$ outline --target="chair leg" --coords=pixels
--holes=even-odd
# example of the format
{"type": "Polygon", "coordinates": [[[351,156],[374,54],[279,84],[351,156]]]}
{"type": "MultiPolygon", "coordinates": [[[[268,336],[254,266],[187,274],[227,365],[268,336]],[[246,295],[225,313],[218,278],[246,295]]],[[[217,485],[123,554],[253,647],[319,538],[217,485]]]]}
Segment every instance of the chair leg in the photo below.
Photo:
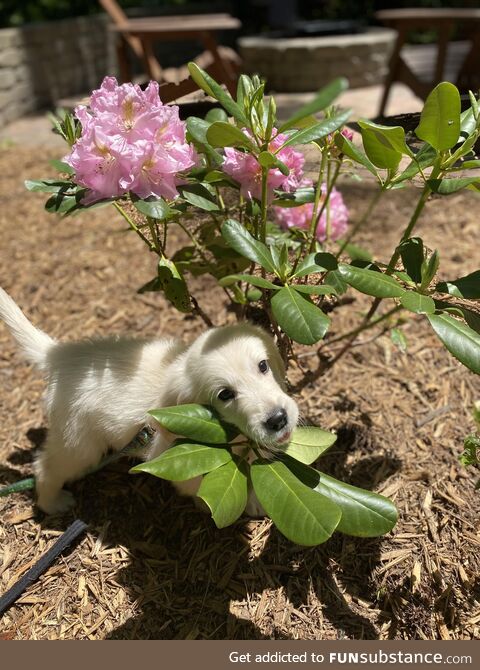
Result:
{"type": "Polygon", "coordinates": [[[212,33],[203,33],[201,37],[203,43],[205,47],[212,55],[215,68],[218,73],[218,77],[219,83],[224,83],[233,97],[236,94],[237,80],[237,75],[229,61],[222,58],[218,50],[218,45],[212,33]]]}
{"type": "Polygon", "coordinates": [[[400,29],[397,38],[396,43],[388,64],[388,73],[385,82],[378,114],[378,116],[383,116],[385,111],[392,85],[397,78],[398,69],[400,61],[400,52],[406,38],[405,30],[400,29]]]}

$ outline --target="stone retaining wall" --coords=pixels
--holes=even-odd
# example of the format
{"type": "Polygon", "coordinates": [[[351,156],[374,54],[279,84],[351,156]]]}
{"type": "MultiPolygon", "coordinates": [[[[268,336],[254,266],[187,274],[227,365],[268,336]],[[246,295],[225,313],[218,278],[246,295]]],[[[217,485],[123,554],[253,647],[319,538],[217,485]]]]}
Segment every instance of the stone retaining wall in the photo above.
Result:
{"type": "Polygon", "coordinates": [[[311,37],[270,39],[266,36],[243,37],[239,41],[240,53],[244,63],[243,68],[246,73],[251,74],[256,73],[266,78],[270,90],[281,92],[308,92],[316,90],[339,76],[347,77],[351,88],[373,85],[382,82],[387,72],[387,64],[395,42],[396,32],[390,29],[372,28],[364,33],[323,37],[311,37]]]}
{"type": "Polygon", "coordinates": [[[98,85],[106,74],[116,74],[116,62],[113,38],[109,33],[107,17],[100,15],[27,25],[20,28],[0,29],[0,128],[12,120],[40,108],[54,107],[59,99],[89,92],[98,85]]]}

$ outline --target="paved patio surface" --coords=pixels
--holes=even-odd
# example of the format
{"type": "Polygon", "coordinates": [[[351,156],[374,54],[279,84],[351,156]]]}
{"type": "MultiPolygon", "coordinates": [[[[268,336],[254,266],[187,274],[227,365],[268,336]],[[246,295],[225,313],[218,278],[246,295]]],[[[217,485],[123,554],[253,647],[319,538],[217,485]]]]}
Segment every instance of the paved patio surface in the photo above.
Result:
{"type": "MultiPolygon", "coordinates": [[[[51,131],[51,124],[45,112],[39,112],[14,121],[0,130],[0,146],[11,143],[34,148],[47,147],[58,148],[60,152],[65,150],[65,144],[62,139],[51,131]]],[[[353,111],[352,119],[357,119],[361,117],[374,118],[377,112],[383,87],[379,85],[346,91],[339,99],[339,104],[343,107],[351,107],[353,111]]],[[[401,84],[397,84],[393,87],[386,115],[392,115],[421,110],[422,103],[407,87],[401,84]]],[[[307,102],[313,97],[313,93],[291,94],[280,93],[274,95],[277,101],[278,115],[280,119],[285,119],[299,107],[307,102]]]]}

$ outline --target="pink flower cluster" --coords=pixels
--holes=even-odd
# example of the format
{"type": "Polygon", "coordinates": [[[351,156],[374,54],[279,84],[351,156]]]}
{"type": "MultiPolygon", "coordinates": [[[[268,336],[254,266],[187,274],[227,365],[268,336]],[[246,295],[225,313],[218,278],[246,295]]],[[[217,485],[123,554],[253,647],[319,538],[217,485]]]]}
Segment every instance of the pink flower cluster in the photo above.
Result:
{"type": "MultiPolygon", "coordinates": [[[[262,169],[255,156],[229,147],[224,149],[225,159],[223,165],[223,170],[240,184],[243,197],[261,199],[262,169]]],[[[274,189],[281,189],[287,192],[292,192],[298,188],[303,178],[303,167],[305,160],[302,153],[289,147],[280,150],[276,155],[279,160],[286,164],[290,171],[288,176],[283,175],[278,168],[269,170],[267,183],[270,200],[274,189]]],[[[289,138],[283,134],[277,134],[269,145],[269,151],[274,152],[289,138]]],[[[249,131],[244,129],[244,133],[251,138],[249,131]]]]}
{"type": "MultiPolygon", "coordinates": [[[[314,207],[313,203],[308,203],[300,206],[289,208],[273,207],[275,217],[277,222],[281,228],[286,229],[294,227],[304,229],[309,229],[314,207]]],[[[329,206],[330,228],[331,239],[336,240],[343,236],[347,230],[348,220],[348,210],[339,191],[334,186],[330,195],[329,206]]],[[[317,229],[317,238],[321,241],[326,240],[327,211],[326,207],[320,219],[317,229]]],[[[324,182],[321,187],[322,194],[325,195],[327,188],[324,182]]]]}
{"type": "Polygon", "coordinates": [[[82,135],[64,160],[76,171],[75,182],[89,190],[84,202],[89,203],[106,198],[121,196],[130,191],[143,198],[154,195],[172,199],[178,195],[177,186],[181,181],[177,173],[187,170],[196,163],[195,149],[185,141],[185,124],[179,118],[178,107],[163,105],[159,96],[159,88],[157,82],[150,82],[144,92],[139,86],[128,83],[119,85],[114,77],[106,77],[99,88],[92,93],[90,107],[80,106],[74,111],[82,126],[82,135]]]}

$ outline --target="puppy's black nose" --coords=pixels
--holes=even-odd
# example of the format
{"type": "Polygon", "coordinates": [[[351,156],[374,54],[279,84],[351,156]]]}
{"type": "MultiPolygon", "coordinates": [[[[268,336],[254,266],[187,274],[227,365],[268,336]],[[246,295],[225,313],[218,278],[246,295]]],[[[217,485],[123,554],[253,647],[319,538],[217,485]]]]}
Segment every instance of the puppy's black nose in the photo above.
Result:
{"type": "Polygon", "coordinates": [[[267,428],[272,431],[278,431],[285,427],[288,423],[288,419],[287,412],[282,408],[276,408],[272,413],[267,419],[264,423],[267,428]]]}

